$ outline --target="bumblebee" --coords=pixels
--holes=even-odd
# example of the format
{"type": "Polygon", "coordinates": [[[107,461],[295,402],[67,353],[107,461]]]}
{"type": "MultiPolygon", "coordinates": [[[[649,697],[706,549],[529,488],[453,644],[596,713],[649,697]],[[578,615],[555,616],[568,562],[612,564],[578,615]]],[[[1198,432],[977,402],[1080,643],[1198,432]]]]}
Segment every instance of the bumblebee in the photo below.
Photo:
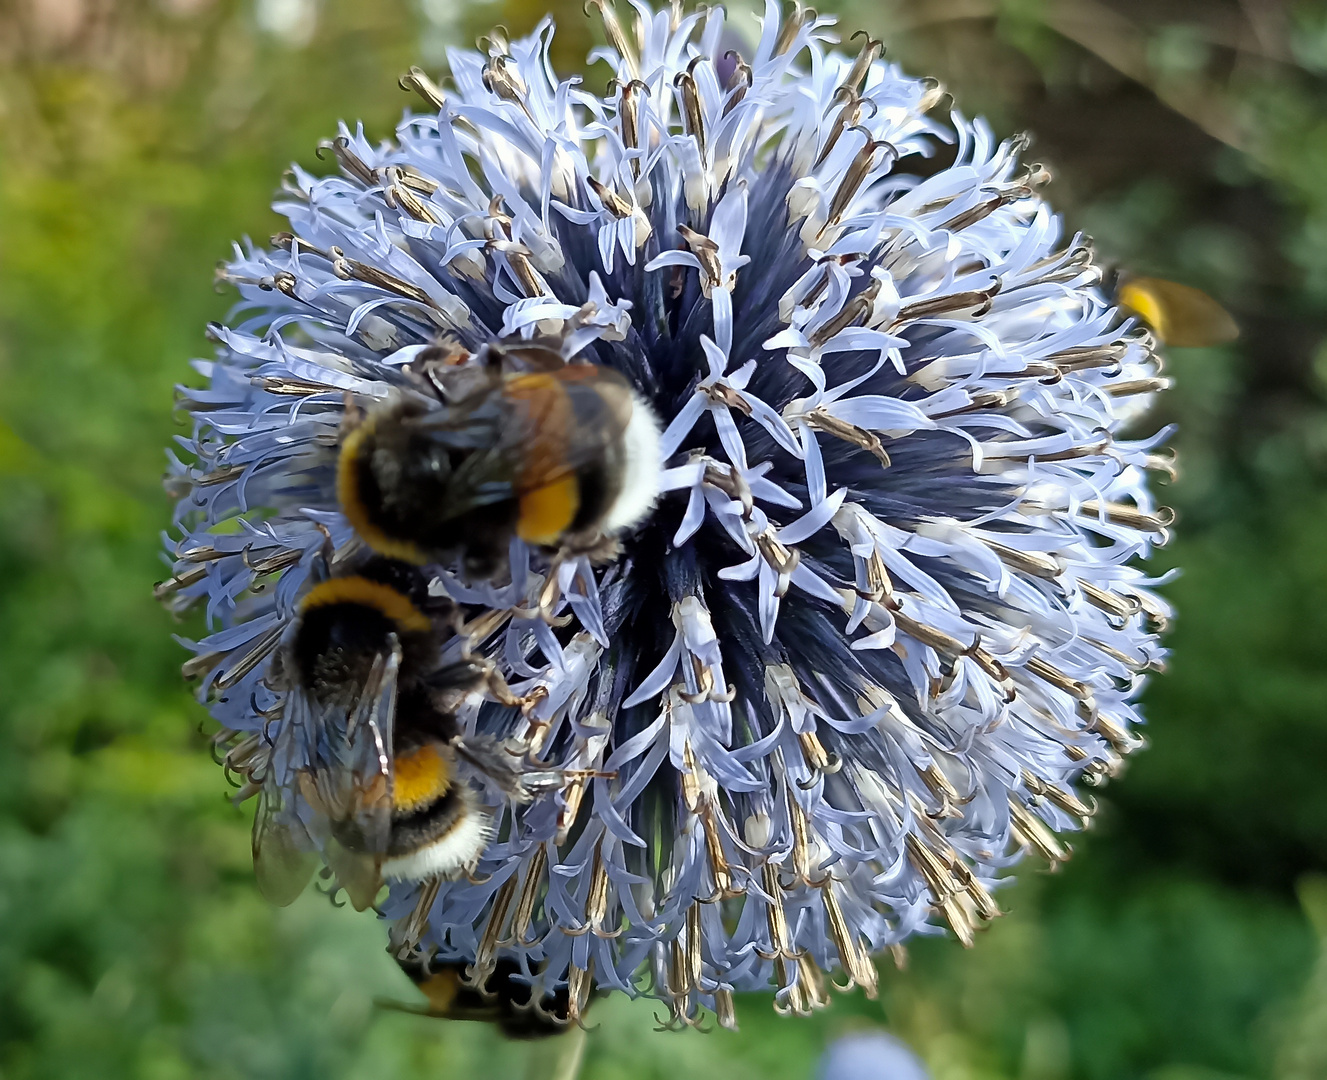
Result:
{"type": "Polygon", "coordinates": [[[1148,277],[1133,277],[1119,281],[1116,292],[1117,301],[1149,325],[1163,344],[1181,347],[1217,345],[1236,340],[1240,330],[1229,312],[1203,291],[1176,282],[1148,277]]]}
{"type": "Polygon", "coordinates": [[[463,557],[468,573],[485,578],[499,570],[513,535],[540,547],[591,551],[642,520],[657,500],[660,468],[660,430],[652,409],[616,370],[591,363],[567,363],[552,347],[523,343],[489,345],[473,359],[464,354],[422,355],[412,371],[436,396],[402,393],[371,411],[344,434],[339,453],[336,487],[341,508],[360,537],[379,554],[418,565],[463,557]]]}
{"type": "Polygon", "coordinates": [[[386,1002],[387,1007],[442,1019],[478,1021],[495,1024],[506,1036],[517,1039],[539,1039],[564,1033],[569,1025],[569,994],[565,987],[535,1003],[531,985],[519,980],[520,966],[510,958],[500,958],[482,988],[470,985],[465,980],[466,961],[460,960],[444,961],[415,954],[405,958],[397,958],[398,965],[425,995],[429,1004],[421,1008],[386,1002]]]}
{"type": "Polygon", "coordinates": [[[320,851],[357,910],[373,903],[383,879],[412,881],[455,876],[474,868],[493,832],[492,818],[456,767],[461,756],[491,776],[509,793],[521,797],[526,779],[516,758],[481,739],[462,739],[454,715],[468,694],[496,680],[491,665],[471,660],[440,664],[444,630],[455,609],[448,599],[430,596],[427,576],[415,566],[376,557],[352,573],[323,580],[304,597],[295,631],[279,655],[272,675],[287,689],[286,710],[263,785],[254,825],[253,854],[260,890],[277,905],[289,904],[303,891],[320,851]],[[309,765],[281,776],[281,763],[299,758],[299,748],[309,765]]]}

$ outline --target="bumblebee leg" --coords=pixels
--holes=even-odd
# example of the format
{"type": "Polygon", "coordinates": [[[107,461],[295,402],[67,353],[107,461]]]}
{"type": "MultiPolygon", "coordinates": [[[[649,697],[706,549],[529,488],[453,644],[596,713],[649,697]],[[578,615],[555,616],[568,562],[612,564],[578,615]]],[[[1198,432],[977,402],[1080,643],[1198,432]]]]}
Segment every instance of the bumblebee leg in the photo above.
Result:
{"type": "Polygon", "coordinates": [[[313,562],[311,569],[316,582],[326,581],[331,575],[331,569],[335,554],[335,548],[330,529],[324,523],[315,523],[315,528],[324,537],[318,553],[313,562]]]}
{"type": "Polygon", "coordinates": [[[504,676],[496,666],[490,663],[485,678],[488,691],[500,705],[521,707],[523,711],[548,694],[542,686],[530,695],[516,695],[511,689],[504,676]]]}
{"type": "Polygon", "coordinates": [[[354,396],[350,391],[345,391],[343,398],[343,413],[338,437],[343,438],[360,425],[364,421],[365,413],[354,396]]]}
{"type": "Polygon", "coordinates": [[[622,553],[622,545],[617,538],[595,530],[566,537],[555,558],[555,564],[569,558],[584,556],[593,564],[600,565],[614,560],[622,553]]]}

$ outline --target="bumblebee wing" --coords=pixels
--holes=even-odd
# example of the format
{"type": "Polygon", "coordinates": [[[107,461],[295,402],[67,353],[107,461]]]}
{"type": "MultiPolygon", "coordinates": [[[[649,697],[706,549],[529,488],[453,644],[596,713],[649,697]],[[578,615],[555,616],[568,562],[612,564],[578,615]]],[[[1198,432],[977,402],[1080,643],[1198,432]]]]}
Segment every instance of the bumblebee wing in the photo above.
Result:
{"type": "Polygon", "coordinates": [[[605,451],[621,437],[631,418],[633,399],[627,382],[614,371],[594,365],[573,364],[554,372],[538,371],[512,376],[503,381],[501,393],[488,393],[421,421],[419,429],[457,453],[457,463],[449,481],[447,503],[457,516],[479,507],[533,495],[571,481],[578,470],[603,458],[605,451]]]}
{"type": "Polygon", "coordinates": [[[287,906],[301,895],[312,875],[317,862],[313,841],[289,807],[285,806],[281,791],[275,783],[268,781],[261,790],[253,824],[252,847],[255,875],[260,893],[270,902],[281,907],[287,906]]]}
{"type": "Polygon", "coordinates": [[[393,637],[390,650],[376,656],[369,677],[350,705],[319,705],[301,688],[292,692],[292,719],[305,728],[309,765],[296,771],[291,796],[293,812],[358,911],[373,905],[381,884],[380,867],[390,836],[393,799],[391,750],[401,650],[393,637]]]}
{"type": "Polygon", "coordinates": [[[1229,312],[1204,292],[1192,287],[1168,280],[1139,276],[1124,282],[1118,290],[1119,302],[1137,314],[1150,325],[1164,343],[1180,347],[1216,345],[1236,340],[1240,330],[1229,312]]]}

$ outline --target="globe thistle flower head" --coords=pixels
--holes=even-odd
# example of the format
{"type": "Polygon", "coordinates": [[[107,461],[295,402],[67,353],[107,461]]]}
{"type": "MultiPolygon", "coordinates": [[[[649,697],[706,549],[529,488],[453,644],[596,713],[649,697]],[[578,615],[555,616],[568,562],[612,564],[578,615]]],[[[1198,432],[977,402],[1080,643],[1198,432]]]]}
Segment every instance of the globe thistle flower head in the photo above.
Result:
{"type": "Polygon", "coordinates": [[[1159,665],[1166,608],[1137,562],[1165,538],[1170,514],[1155,505],[1145,474],[1167,466],[1159,436],[1134,442],[1120,432],[1164,383],[1154,341],[1105,297],[1087,240],[1066,234],[1042,197],[1045,170],[1021,162],[1024,140],[997,141],[983,121],[932,116],[943,92],[885,62],[878,41],[839,53],[830,18],[768,5],[757,44],[732,52],[724,10],[619,12],[599,0],[614,78],[602,98],[551,71],[548,20],[522,41],[491,35],[486,52],[452,51],[446,90],[415,69],[402,81],[425,101],[383,144],[345,127],[328,146],[339,171],[318,177],[294,167],[275,207],[291,224],[268,248],[239,247],[222,272],[243,299],[184,401],[195,421],[169,482],[178,495],[173,576],[160,590],[178,607],[204,604],[210,628],[188,664],[223,731],[217,739],[251,795],[266,777],[293,775],[312,751],[267,675],[320,559],[362,546],[336,498],[336,450],[348,413],[415,389],[418,357],[441,339],[465,357],[496,341],[539,340],[625,375],[662,425],[658,503],[606,561],[512,543],[505,568],[489,581],[444,564],[427,571],[468,618],[443,649],[489,656],[522,704],[474,696],[459,715],[464,731],[502,739],[531,769],[558,770],[563,782],[516,806],[476,775],[498,826],[474,873],[454,880],[394,884],[382,908],[399,947],[466,961],[481,986],[500,958],[577,1019],[593,987],[659,997],[679,1024],[710,1011],[731,1026],[733,992],[773,988],[778,1009],[804,1014],[826,1003],[829,982],[876,991],[875,955],[947,926],[964,942],[1000,911],[992,892],[1026,852],[1058,863],[1092,807],[1077,785],[1106,777],[1139,742],[1135,701],[1145,673],[1159,665]]]}

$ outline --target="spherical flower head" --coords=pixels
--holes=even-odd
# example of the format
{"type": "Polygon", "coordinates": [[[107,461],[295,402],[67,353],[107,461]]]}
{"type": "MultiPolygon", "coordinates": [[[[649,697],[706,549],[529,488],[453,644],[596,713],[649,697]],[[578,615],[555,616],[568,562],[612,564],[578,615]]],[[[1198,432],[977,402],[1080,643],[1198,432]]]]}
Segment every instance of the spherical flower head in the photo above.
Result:
{"type": "Polygon", "coordinates": [[[659,414],[663,457],[658,504],[606,563],[511,546],[509,572],[487,581],[433,565],[434,588],[466,606],[471,647],[493,659],[524,707],[474,698],[459,715],[465,732],[493,735],[564,782],[522,806],[484,788],[498,826],[475,872],[457,879],[395,885],[382,908],[399,946],[465,962],[480,981],[502,960],[578,1018],[593,988],[658,996],[679,1024],[708,1011],[733,1024],[732,992],[774,987],[777,1008],[802,1014],[826,1003],[829,978],[875,993],[874,955],[948,926],[964,942],[1000,911],[992,891],[1027,851],[1056,863],[1093,807],[1077,785],[1102,779],[1140,742],[1135,701],[1168,613],[1138,562],[1165,538],[1169,514],[1154,504],[1145,473],[1168,466],[1157,437],[1134,442],[1119,433],[1164,383],[1153,339],[1107,299],[1085,238],[1068,238],[1041,195],[1046,171],[1020,162],[1023,140],[997,141],[982,121],[932,117],[943,91],[884,62],[876,40],[840,54],[828,18],[798,9],[784,20],[770,0],[756,45],[733,52],[724,13],[601,9],[614,77],[602,98],[551,71],[547,20],[526,40],[487,39],[487,53],[453,50],[445,91],[416,69],[402,80],[426,102],[380,145],[346,128],[328,145],[340,174],[316,177],[295,166],[275,207],[291,224],[269,249],[239,248],[223,273],[244,298],[229,326],[213,326],[217,358],[196,365],[207,386],[182,392],[195,426],[169,481],[179,495],[168,594],[179,607],[203,602],[211,627],[189,664],[223,729],[218,741],[251,794],[270,771],[291,776],[313,751],[266,676],[322,552],[359,543],[336,498],[335,451],[347,416],[410,384],[409,364],[441,338],[472,354],[491,341],[556,336],[564,353],[618,369],[659,414]]]}

